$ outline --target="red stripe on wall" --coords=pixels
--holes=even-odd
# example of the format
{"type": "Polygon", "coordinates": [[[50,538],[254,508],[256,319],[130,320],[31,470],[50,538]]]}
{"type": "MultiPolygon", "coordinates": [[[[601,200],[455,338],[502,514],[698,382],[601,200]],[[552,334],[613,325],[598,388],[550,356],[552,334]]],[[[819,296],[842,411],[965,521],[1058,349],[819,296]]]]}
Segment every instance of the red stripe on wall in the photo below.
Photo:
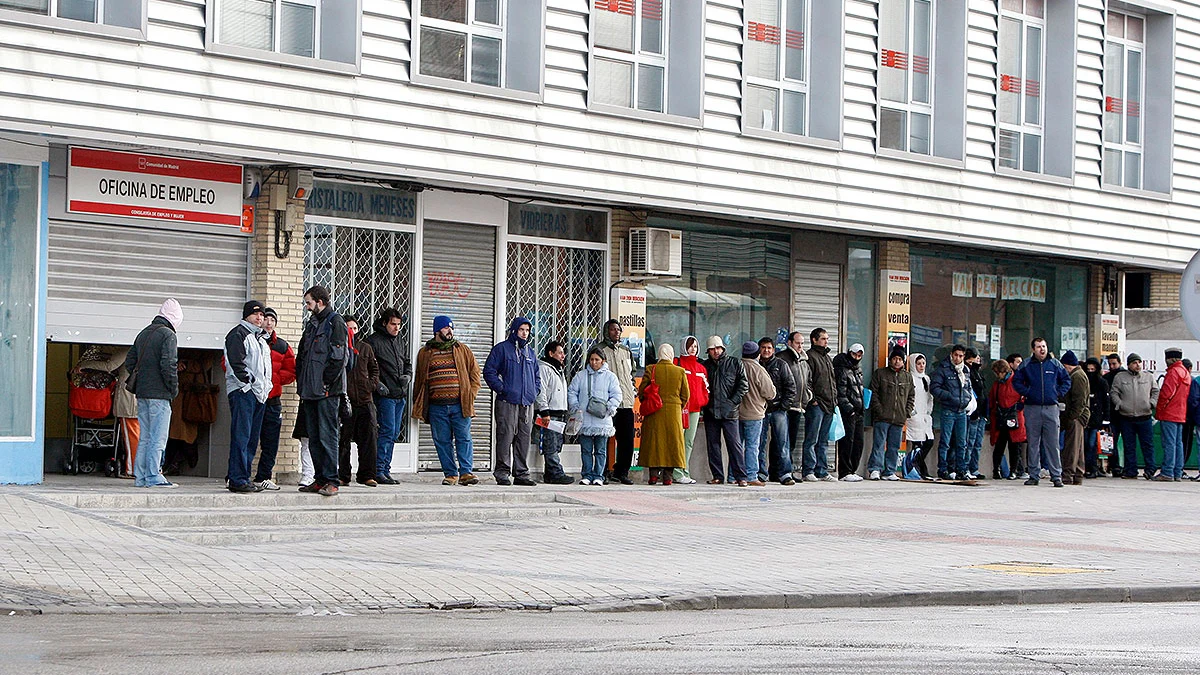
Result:
{"type": "Polygon", "coordinates": [[[146,207],[76,200],[71,200],[68,207],[70,211],[75,212],[156,219],[177,222],[202,223],[224,225],[241,226],[241,214],[229,215],[155,207],[146,207]]]}
{"type": "Polygon", "coordinates": [[[167,157],[153,155],[81,148],[72,148],[70,152],[70,166],[76,167],[157,175],[239,184],[242,182],[242,166],[167,157]]]}

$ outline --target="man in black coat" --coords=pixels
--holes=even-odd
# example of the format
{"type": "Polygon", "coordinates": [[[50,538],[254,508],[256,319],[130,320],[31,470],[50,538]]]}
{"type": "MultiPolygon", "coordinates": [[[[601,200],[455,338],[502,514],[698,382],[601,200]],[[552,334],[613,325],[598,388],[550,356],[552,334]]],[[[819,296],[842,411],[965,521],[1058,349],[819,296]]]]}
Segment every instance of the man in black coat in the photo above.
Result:
{"type": "Polygon", "coordinates": [[[769,480],[779,482],[784,485],[794,485],[793,470],[789,441],[788,414],[795,402],[797,388],[792,373],[791,364],[776,355],[774,340],[768,337],[759,340],[759,362],[766,370],[776,390],[776,397],[767,402],[766,415],[760,442],[758,480],[765,482],[769,480]],[[768,432],[770,436],[770,459],[768,472],[766,459],[768,432]]]}
{"type": "Polygon", "coordinates": [[[706,369],[710,390],[709,403],[701,410],[705,425],[711,476],[710,484],[724,484],[725,472],[721,455],[721,439],[723,434],[731,468],[731,473],[738,486],[747,486],[749,479],[746,474],[744,452],[739,425],[739,407],[749,388],[744,368],[740,358],[726,356],[723,340],[715,335],[708,338],[706,345],[709,358],[700,361],[706,369]]]}
{"type": "Polygon", "coordinates": [[[375,395],[375,404],[378,417],[378,439],[376,453],[376,468],[374,480],[379,484],[394,484],[398,483],[390,474],[395,442],[399,437],[412,375],[412,367],[399,336],[403,323],[403,315],[396,309],[391,307],[383,309],[373,325],[373,333],[364,340],[373,349],[379,369],[380,386],[375,395]]]}

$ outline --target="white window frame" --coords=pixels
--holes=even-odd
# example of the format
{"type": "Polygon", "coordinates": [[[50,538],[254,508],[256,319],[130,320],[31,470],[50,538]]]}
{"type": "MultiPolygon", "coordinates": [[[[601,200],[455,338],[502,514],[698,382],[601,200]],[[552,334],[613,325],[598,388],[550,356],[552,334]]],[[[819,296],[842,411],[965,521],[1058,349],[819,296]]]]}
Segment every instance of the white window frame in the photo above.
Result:
{"type": "Polygon", "coordinates": [[[1120,141],[1109,140],[1107,126],[1103,127],[1104,150],[1103,155],[1102,182],[1105,187],[1123,187],[1136,190],[1143,190],[1144,180],[1145,150],[1144,145],[1146,129],[1140,108],[1145,102],[1146,80],[1146,44],[1147,16],[1126,10],[1109,12],[1106,17],[1105,58],[1107,62],[1108,45],[1113,44],[1121,47],[1122,82],[1117,83],[1119,95],[1114,96],[1113,83],[1109,81],[1106,62],[1104,88],[1104,118],[1113,110],[1109,108],[1118,107],[1120,141]],[[1138,77],[1138,110],[1131,116],[1128,104],[1129,69],[1129,54],[1134,51],[1141,56],[1138,77]],[[1129,185],[1126,170],[1126,159],[1129,154],[1137,154],[1138,180],[1137,185],[1129,185]],[[1135,41],[1127,37],[1130,17],[1142,21],[1142,41],[1135,41]],[[1124,34],[1120,37],[1109,34],[1108,23],[1113,16],[1122,16],[1124,34]],[[1139,142],[1128,141],[1128,119],[1136,116],[1139,142]],[[1112,154],[1116,155],[1115,168],[1117,175],[1116,183],[1109,181],[1108,172],[1113,163],[1112,154]]]}
{"type": "Polygon", "coordinates": [[[507,85],[506,77],[508,36],[505,22],[508,0],[498,0],[498,24],[481,23],[476,18],[476,0],[465,0],[467,14],[465,23],[433,18],[420,14],[422,8],[420,4],[414,7],[414,19],[416,23],[412,38],[417,46],[414,74],[433,81],[446,82],[490,89],[505,89],[507,85]],[[422,73],[421,32],[426,28],[440,30],[464,35],[466,40],[464,80],[460,80],[422,73]],[[472,45],[476,37],[499,40],[500,44],[500,55],[498,81],[496,85],[475,82],[471,81],[473,52],[472,45]]]}
{"type": "MultiPolygon", "coordinates": [[[[269,0],[273,3],[272,14],[272,33],[271,40],[272,46],[269,52],[286,56],[292,56],[298,58],[320,59],[321,3],[317,0],[269,0]],[[282,30],[282,10],[284,4],[300,5],[310,7],[314,9],[313,56],[310,57],[281,52],[282,30]]],[[[223,42],[221,34],[221,23],[219,15],[214,25],[215,41],[225,46],[246,49],[255,49],[255,48],[223,42]]],[[[230,0],[215,0],[220,15],[223,5],[230,0]]]]}
{"type": "Polygon", "coordinates": [[[105,0],[97,0],[96,21],[86,21],[56,16],[59,0],[49,0],[47,13],[43,14],[0,5],[0,23],[14,23],[50,27],[63,31],[137,40],[145,40],[147,25],[147,12],[148,0],[139,0],[140,10],[140,28],[134,28],[103,23],[105,0]]]}
{"type": "Polygon", "coordinates": [[[769,30],[767,40],[756,40],[755,35],[766,29],[775,28],[778,34],[774,36],[777,51],[776,60],[779,69],[777,79],[772,79],[747,74],[744,78],[742,95],[743,107],[742,124],[744,132],[780,134],[790,137],[807,135],[810,122],[810,100],[809,84],[811,77],[811,61],[808,36],[812,29],[811,3],[823,0],[803,0],[803,31],[795,31],[788,22],[789,12],[788,4],[798,0],[774,0],[777,4],[780,26],[767,26],[754,20],[747,14],[743,22],[743,42],[748,45],[751,41],[770,42],[769,30]],[[776,91],[776,106],[773,128],[766,128],[760,123],[754,123],[745,112],[745,106],[751,86],[776,91]],[[804,94],[803,123],[799,132],[785,131],[783,127],[784,103],[784,92],[804,94]],[[802,45],[803,79],[789,78],[786,73],[787,50],[791,33],[798,33],[802,45]]]}
{"type": "MultiPolygon", "coordinates": [[[[627,109],[655,115],[666,115],[668,108],[669,77],[668,70],[668,56],[670,45],[669,4],[674,0],[629,0],[633,5],[633,15],[632,52],[625,52],[595,44],[594,31],[592,37],[592,61],[605,60],[631,64],[632,71],[631,78],[630,105],[627,109]],[[662,46],[661,53],[643,52],[641,46],[642,29],[641,22],[646,1],[661,2],[662,46]],[[640,80],[640,69],[643,65],[662,69],[662,96],[660,102],[660,110],[647,110],[638,107],[638,96],[640,80]]],[[[592,0],[592,11],[607,11],[596,7],[600,0],[592,0]]],[[[623,109],[625,106],[609,103],[599,104],[623,109]]],[[[596,72],[593,66],[592,73],[596,72]]]]}
{"type": "MultiPolygon", "coordinates": [[[[913,54],[913,46],[915,42],[915,4],[917,0],[902,0],[906,5],[906,43],[904,52],[906,80],[905,102],[884,99],[881,94],[878,101],[878,120],[877,149],[886,152],[910,153],[928,158],[934,157],[936,127],[934,109],[936,80],[934,69],[936,61],[937,38],[937,4],[939,0],[928,0],[930,21],[928,26],[929,54],[926,66],[929,80],[927,97],[929,102],[916,102],[913,95],[915,79],[913,74],[917,66],[913,54]],[[905,117],[904,148],[883,148],[882,143],[882,117],[884,109],[903,113],[905,117]],[[914,113],[927,116],[929,120],[928,151],[923,153],[911,149],[912,131],[912,117],[914,113]]],[[[885,65],[886,50],[881,47],[879,55],[879,68],[890,67],[885,65]]]]}
{"type": "MultiPolygon", "coordinates": [[[[997,166],[1006,170],[1045,175],[1046,119],[1045,99],[1040,88],[1045,81],[1047,60],[1046,0],[1038,0],[1043,2],[1043,16],[1039,17],[1006,9],[1001,9],[998,33],[1003,29],[1004,19],[1017,20],[1020,25],[1019,59],[1021,72],[1017,76],[1021,90],[1018,109],[1021,122],[1017,124],[1001,121],[997,112],[997,123],[998,127],[996,153],[997,166]],[[1041,52],[1037,82],[1038,92],[1037,99],[1039,124],[1031,124],[1026,121],[1025,98],[1029,85],[1026,45],[1028,30],[1032,25],[1041,31],[1041,52]],[[1002,133],[1006,131],[1017,135],[1017,151],[1016,166],[1006,166],[1000,151],[1002,133]],[[1024,143],[1026,135],[1035,135],[1040,138],[1037,170],[1025,169],[1024,143]]],[[[1006,91],[1006,79],[1015,75],[1004,73],[997,67],[997,96],[1006,91]]]]}
{"type": "Polygon", "coordinates": [[[354,63],[346,62],[321,57],[322,0],[274,0],[272,49],[268,50],[224,43],[220,42],[219,29],[221,6],[225,0],[207,0],[205,43],[205,52],[248,60],[274,64],[282,63],[306,69],[356,75],[360,69],[362,32],[361,27],[361,0],[343,0],[355,4],[354,53],[354,63]],[[314,57],[300,56],[279,51],[281,27],[279,22],[283,2],[314,7],[314,57]]]}

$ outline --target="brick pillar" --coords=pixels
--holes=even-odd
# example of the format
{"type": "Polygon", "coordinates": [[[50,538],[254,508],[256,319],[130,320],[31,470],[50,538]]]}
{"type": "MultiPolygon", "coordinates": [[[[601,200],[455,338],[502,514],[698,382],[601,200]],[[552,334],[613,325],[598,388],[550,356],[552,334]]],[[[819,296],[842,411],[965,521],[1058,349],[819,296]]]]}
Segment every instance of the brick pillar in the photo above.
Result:
{"type": "Polygon", "coordinates": [[[1098,265],[1091,265],[1089,271],[1089,278],[1087,290],[1087,300],[1088,314],[1115,313],[1115,307],[1111,308],[1113,312],[1106,311],[1108,304],[1105,292],[1105,287],[1107,278],[1105,267],[1098,265]]]}
{"type": "MultiPolygon", "coordinates": [[[[303,328],[304,256],[304,202],[290,200],[292,233],[286,257],[282,258],[276,256],[276,212],[269,209],[269,195],[273,184],[286,184],[286,175],[264,182],[262,192],[256,204],[255,227],[252,244],[251,281],[251,297],[276,310],[278,317],[277,334],[283,337],[296,351],[303,328]]],[[[299,476],[299,442],[291,437],[295,423],[298,400],[295,384],[284,386],[282,397],[283,419],[280,446],[275,469],[276,481],[283,483],[293,483],[299,476]]],[[[279,212],[280,217],[286,219],[289,212],[279,212]]],[[[283,253],[284,244],[280,240],[279,247],[283,253]]]]}
{"type": "Polygon", "coordinates": [[[1182,273],[1158,272],[1152,272],[1150,279],[1150,308],[1157,309],[1179,309],[1179,290],[1182,279],[1182,273]]]}
{"type": "Polygon", "coordinates": [[[908,242],[896,240],[890,240],[879,243],[878,251],[878,263],[879,269],[884,270],[906,271],[910,270],[910,255],[908,242]]]}

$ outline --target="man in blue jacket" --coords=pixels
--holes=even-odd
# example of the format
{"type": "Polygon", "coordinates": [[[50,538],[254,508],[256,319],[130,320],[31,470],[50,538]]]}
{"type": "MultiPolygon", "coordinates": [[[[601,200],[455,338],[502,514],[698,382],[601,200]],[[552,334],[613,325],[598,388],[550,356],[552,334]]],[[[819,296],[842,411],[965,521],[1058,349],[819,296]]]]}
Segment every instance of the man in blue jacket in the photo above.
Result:
{"type": "Polygon", "coordinates": [[[931,378],[930,391],[941,409],[941,431],[938,450],[938,477],[942,480],[966,479],[966,446],[968,409],[974,400],[969,373],[965,360],[966,349],[961,345],[954,345],[948,357],[938,365],[931,378]]]}
{"type": "Polygon", "coordinates": [[[1013,376],[1013,387],[1025,398],[1024,409],[1028,442],[1026,465],[1030,477],[1024,484],[1038,486],[1042,459],[1045,455],[1054,487],[1063,487],[1061,459],[1058,445],[1060,425],[1058,401],[1071,389],[1070,377],[1062,364],[1049,355],[1047,341],[1039,336],[1031,342],[1033,354],[1013,376]]]}
{"type": "Polygon", "coordinates": [[[534,349],[528,344],[531,332],[531,322],[523,317],[512,320],[507,339],[495,345],[486,360],[483,373],[487,385],[496,393],[495,416],[497,439],[494,476],[498,485],[511,485],[532,486],[537,484],[530,477],[527,461],[527,453],[530,444],[536,398],[541,388],[540,368],[534,349]]]}

